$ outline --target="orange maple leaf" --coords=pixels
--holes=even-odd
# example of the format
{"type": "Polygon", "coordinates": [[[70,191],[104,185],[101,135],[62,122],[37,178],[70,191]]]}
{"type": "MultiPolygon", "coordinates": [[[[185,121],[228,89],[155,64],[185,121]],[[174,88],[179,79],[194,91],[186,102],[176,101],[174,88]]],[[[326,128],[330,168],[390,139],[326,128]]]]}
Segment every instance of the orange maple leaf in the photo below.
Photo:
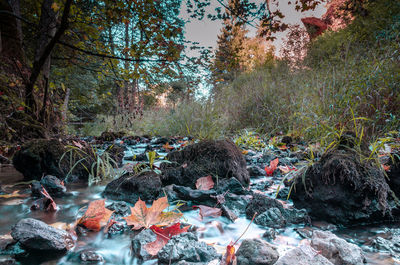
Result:
{"type": "Polygon", "coordinates": [[[88,208],[84,214],[77,222],[77,224],[80,224],[91,230],[96,231],[100,231],[101,227],[106,225],[112,214],[114,212],[105,208],[105,200],[97,200],[92,202],[91,202],[88,207],[88,208]]]}
{"type": "Polygon", "coordinates": [[[235,250],[234,243],[231,242],[227,247],[226,250],[226,252],[222,259],[220,263],[220,265],[226,265],[235,264],[236,262],[235,250]]]}
{"type": "Polygon", "coordinates": [[[268,176],[272,176],[274,172],[277,168],[278,162],[279,164],[279,159],[277,158],[273,160],[270,163],[270,165],[265,167],[265,171],[267,175],[268,176]]]}
{"type": "Polygon", "coordinates": [[[209,190],[214,187],[214,182],[211,176],[210,175],[208,176],[199,178],[196,182],[196,188],[199,190],[209,190]]]}
{"type": "Polygon", "coordinates": [[[187,232],[190,225],[182,228],[180,223],[176,223],[168,227],[163,228],[154,225],[149,228],[157,235],[157,236],[156,240],[145,245],[144,247],[147,252],[151,255],[156,255],[167,243],[171,238],[171,237],[182,233],[187,232]]]}
{"type": "Polygon", "coordinates": [[[169,145],[169,143],[167,143],[161,147],[163,147],[163,148],[167,150],[171,150],[175,148],[174,147],[169,145]]]}
{"type": "Polygon", "coordinates": [[[149,228],[154,225],[161,226],[165,226],[177,222],[184,214],[172,211],[168,212],[162,212],[169,206],[167,196],[155,200],[150,208],[147,207],[144,201],[139,198],[134,207],[131,207],[131,216],[123,217],[126,221],[128,225],[132,225],[135,226],[131,229],[137,230],[144,227],[149,228]]]}

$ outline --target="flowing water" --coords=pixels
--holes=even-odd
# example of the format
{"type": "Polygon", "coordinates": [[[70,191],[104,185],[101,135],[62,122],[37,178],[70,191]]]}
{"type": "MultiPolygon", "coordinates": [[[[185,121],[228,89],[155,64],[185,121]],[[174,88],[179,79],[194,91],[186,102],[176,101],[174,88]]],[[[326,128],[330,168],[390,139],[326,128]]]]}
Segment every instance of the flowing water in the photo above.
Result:
{"type": "MultiPolygon", "coordinates": [[[[0,199],[0,236],[9,234],[12,226],[21,219],[30,217],[38,219],[50,224],[55,224],[62,227],[64,223],[72,223],[76,220],[79,210],[93,200],[101,199],[101,193],[105,186],[84,187],[70,184],[67,188],[71,193],[70,197],[54,198],[59,208],[54,214],[41,211],[31,211],[30,207],[35,199],[29,197],[21,198],[0,199]]],[[[57,264],[80,264],[79,253],[84,250],[93,250],[104,257],[106,264],[138,264],[138,260],[132,257],[131,250],[131,241],[134,233],[127,228],[123,233],[110,236],[101,232],[90,232],[85,236],[80,236],[74,248],[64,256],[58,257],[43,256],[33,260],[22,260],[22,264],[46,264],[50,265],[57,264]]],[[[185,211],[183,222],[194,225],[201,240],[214,246],[218,252],[223,252],[228,244],[241,236],[250,222],[245,216],[241,216],[234,222],[229,221],[226,217],[200,219],[196,210],[185,211]]],[[[337,229],[333,231],[336,235],[362,247],[365,252],[368,264],[388,264],[400,264],[399,260],[392,258],[389,253],[381,252],[374,252],[370,244],[376,236],[384,237],[388,228],[397,228],[398,224],[367,226],[342,229],[337,229]]],[[[325,229],[328,225],[317,221],[312,227],[305,227],[301,225],[294,225],[281,229],[277,229],[277,234],[275,239],[268,241],[278,248],[280,256],[288,250],[306,242],[297,231],[302,229],[306,231],[315,228],[325,229]]],[[[27,185],[11,186],[12,183],[22,181],[20,177],[12,167],[1,168],[0,178],[7,192],[18,190],[29,195],[30,191],[27,185]]],[[[261,238],[266,229],[253,223],[240,239],[242,240],[248,238],[261,238]]],[[[145,144],[128,148],[125,155],[139,154],[145,151],[145,144]]],[[[275,193],[278,183],[274,183],[268,191],[262,191],[271,196],[275,193]]],[[[146,261],[146,264],[157,264],[156,260],[146,261]]],[[[255,182],[264,181],[266,178],[251,180],[255,182]]],[[[286,203],[286,207],[291,207],[290,203],[286,203]]],[[[105,204],[112,203],[108,199],[105,204]]],[[[240,241],[236,248],[240,245],[240,241]]]]}

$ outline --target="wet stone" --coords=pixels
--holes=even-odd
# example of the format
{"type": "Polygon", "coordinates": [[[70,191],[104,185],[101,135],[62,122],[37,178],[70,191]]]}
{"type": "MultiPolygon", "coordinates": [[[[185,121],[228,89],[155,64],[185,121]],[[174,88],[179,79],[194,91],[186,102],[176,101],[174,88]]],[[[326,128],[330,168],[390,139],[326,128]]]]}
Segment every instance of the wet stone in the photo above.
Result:
{"type": "Polygon", "coordinates": [[[123,201],[118,201],[114,202],[108,206],[106,208],[112,211],[114,211],[114,215],[119,217],[123,217],[127,216],[131,214],[130,205],[127,203],[123,201]]]}
{"type": "Polygon", "coordinates": [[[279,255],[276,248],[272,245],[268,243],[263,240],[257,239],[244,239],[236,253],[237,261],[238,265],[271,265],[275,263],[278,259],[279,255]]]}
{"type": "Polygon", "coordinates": [[[311,240],[311,246],[318,251],[331,262],[336,265],[346,264],[347,265],[358,265],[363,264],[365,259],[363,252],[360,247],[354,244],[348,242],[338,237],[329,231],[324,231],[316,230],[313,232],[313,236],[311,240]]]}
{"type": "Polygon", "coordinates": [[[318,251],[307,245],[302,245],[289,251],[278,259],[278,261],[273,265],[329,265],[335,265],[323,256],[318,253],[318,251]]]}
{"type": "Polygon", "coordinates": [[[206,263],[218,258],[220,256],[213,247],[208,245],[204,242],[200,242],[195,234],[191,233],[184,233],[179,235],[172,237],[164,247],[160,250],[158,254],[159,264],[170,264],[170,262],[173,264],[184,261],[189,262],[198,262],[206,263]]]}
{"type": "Polygon", "coordinates": [[[80,259],[85,262],[103,262],[104,260],[104,258],[99,254],[94,251],[82,251],[80,255],[80,259]]]}
{"type": "Polygon", "coordinates": [[[20,220],[12,229],[11,232],[11,236],[23,246],[28,249],[46,251],[65,251],[69,249],[74,245],[73,241],[71,237],[66,231],[58,229],[48,225],[41,221],[35,219],[29,218],[20,220]]]}
{"type": "Polygon", "coordinates": [[[132,251],[133,255],[141,260],[145,261],[148,260],[153,259],[152,255],[149,254],[144,248],[145,245],[156,240],[156,234],[154,233],[149,229],[144,229],[132,239],[132,251]]]}

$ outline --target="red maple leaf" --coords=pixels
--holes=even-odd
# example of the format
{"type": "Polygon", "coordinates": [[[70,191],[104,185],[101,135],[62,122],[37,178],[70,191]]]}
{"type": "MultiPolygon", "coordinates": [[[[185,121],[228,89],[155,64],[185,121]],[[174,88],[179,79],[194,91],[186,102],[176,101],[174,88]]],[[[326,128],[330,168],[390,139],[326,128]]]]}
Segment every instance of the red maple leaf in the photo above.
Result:
{"type": "Polygon", "coordinates": [[[176,223],[168,227],[162,228],[158,226],[154,225],[149,228],[157,235],[157,236],[156,240],[145,245],[144,247],[147,252],[152,255],[156,255],[167,243],[171,238],[171,237],[182,233],[187,232],[190,225],[182,228],[180,223],[176,223]]]}
{"type": "Polygon", "coordinates": [[[279,159],[277,158],[273,160],[270,163],[270,165],[265,167],[265,171],[267,175],[268,176],[272,176],[274,172],[277,168],[278,162],[279,164],[279,159]]]}

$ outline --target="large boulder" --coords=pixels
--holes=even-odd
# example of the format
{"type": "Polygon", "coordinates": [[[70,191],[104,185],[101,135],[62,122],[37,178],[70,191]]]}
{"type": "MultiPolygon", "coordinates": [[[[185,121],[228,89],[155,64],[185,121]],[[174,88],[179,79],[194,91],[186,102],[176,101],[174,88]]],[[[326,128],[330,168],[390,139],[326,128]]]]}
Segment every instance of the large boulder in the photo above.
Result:
{"type": "Polygon", "coordinates": [[[237,265],[270,265],[275,264],[279,257],[279,254],[274,246],[261,239],[244,239],[236,253],[237,261],[237,265]]]}
{"type": "Polygon", "coordinates": [[[160,178],[155,172],[151,171],[145,171],[138,174],[127,173],[118,178],[110,182],[106,187],[103,193],[103,196],[110,199],[129,202],[133,204],[136,203],[139,198],[145,201],[151,201],[155,200],[158,196],[160,192],[162,187],[160,178]]]}
{"type": "Polygon", "coordinates": [[[311,265],[309,264],[316,265],[333,265],[333,263],[331,262],[311,247],[307,245],[302,245],[289,251],[279,258],[277,262],[273,265],[311,265]]]}
{"type": "Polygon", "coordinates": [[[38,139],[36,140],[32,140],[22,145],[20,150],[15,153],[13,157],[13,163],[14,167],[24,175],[25,179],[30,180],[40,180],[43,175],[54,175],[62,179],[65,175],[59,167],[60,158],[66,150],[65,151],[64,147],[58,140],[54,139],[46,140],[48,139],[38,139]]]}
{"type": "Polygon", "coordinates": [[[304,208],[308,211],[312,218],[329,222],[348,225],[364,222],[375,222],[378,220],[389,219],[391,214],[390,189],[385,179],[385,176],[381,168],[376,167],[372,162],[360,161],[360,154],[350,149],[335,149],[324,154],[319,161],[307,168],[305,172],[300,172],[295,180],[295,187],[290,195],[296,208],[304,208]]]}
{"type": "Polygon", "coordinates": [[[175,184],[194,188],[197,179],[208,175],[213,176],[214,181],[233,177],[237,179],[243,186],[248,187],[250,179],[249,174],[246,168],[246,162],[239,148],[230,140],[205,140],[198,143],[185,147],[182,151],[174,151],[168,154],[167,159],[173,163],[163,164],[163,169],[164,173],[162,177],[162,181],[164,185],[175,184]]]}
{"type": "Polygon", "coordinates": [[[312,237],[311,242],[311,246],[335,265],[339,265],[343,264],[350,265],[358,265],[363,264],[365,259],[361,248],[354,244],[348,242],[338,237],[329,231],[325,231],[315,230],[312,237]]]}
{"type": "Polygon", "coordinates": [[[195,234],[191,233],[184,233],[176,236],[173,236],[163,248],[158,252],[158,256],[159,264],[177,264],[175,263],[186,261],[186,262],[207,263],[219,257],[216,251],[212,246],[208,245],[204,242],[200,242],[195,234]]]}
{"type": "Polygon", "coordinates": [[[11,235],[13,239],[20,243],[23,247],[30,250],[43,251],[66,251],[73,247],[74,243],[73,239],[66,231],[58,229],[48,225],[41,221],[34,219],[30,218],[26,218],[21,220],[12,228],[11,235]]]}

